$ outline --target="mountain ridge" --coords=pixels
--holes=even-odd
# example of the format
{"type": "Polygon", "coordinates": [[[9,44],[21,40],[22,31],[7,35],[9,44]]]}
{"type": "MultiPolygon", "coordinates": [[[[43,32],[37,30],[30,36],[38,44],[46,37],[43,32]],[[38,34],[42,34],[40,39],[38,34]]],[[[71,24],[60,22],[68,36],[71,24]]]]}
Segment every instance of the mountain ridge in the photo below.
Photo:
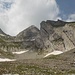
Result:
{"type": "MultiPolygon", "coordinates": [[[[9,35],[8,37],[8,35],[2,36],[1,37],[0,35],[1,39],[5,40],[6,44],[7,42],[7,47],[5,44],[5,48],[6,46],[9,50],[9,48],[11,49],[10,51],[14,51],[18,50],[16,51],[23,49],[27,49],[35,51],[40,51],[50,49],[47,51],[51,52],[55,50],[62,51],[64,52],[72,49],[75,48],[75,39],[74,41],[75,37],[75,31],[74,33],[75,29],[75,22],[65,22],[61,20],[56,21],[50,20],[46,20],[48,21],[42,21],[40,24],[40,29],[39,29],[35,26],[33,25],[22,31],[18,34],[15,36],[14,37],[9,35]],[[11,46],[11,48],[10,48],[10,44],[11,46]],[[9,44],[9,47],[8,46],[9,44]]],[[[0,33],[5,34],[2,30],[1,31],[0,33]]],[[[7,50],[6,47],[5,49],[7,50]]]]}

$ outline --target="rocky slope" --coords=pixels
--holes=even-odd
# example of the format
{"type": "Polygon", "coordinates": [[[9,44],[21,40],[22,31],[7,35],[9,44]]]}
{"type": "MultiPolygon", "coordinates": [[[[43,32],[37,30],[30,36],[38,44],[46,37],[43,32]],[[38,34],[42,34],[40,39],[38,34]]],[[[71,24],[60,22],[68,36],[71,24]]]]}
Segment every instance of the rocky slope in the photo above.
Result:
{"type": "Polygon", "coordinates": [[[42,39],[43,39],[44,45],[44,47],[47,48],[45,49],[50,48],[52,52],[52,50],[57,50],[66,51],[74,48],[75,46],[75,31],[74,33],[75,29],[75,23],[73,22],[64,22],[59,20],[57,21],[52,21],[49,20],[45,22],[44,20],[41,24],[41,26],[40,31],[42,39]]]}
{"type": "Polygon", "coordinates": [[[43,48],[43,42],[41,38],[40,31],[39,29],[32,25],[33,26],[31,26],[25,30],[19,33],[16,37],[16,39],[22,41],[22,48],[24,48],[32,50],[37,50],[43,48]]]}
{"type": "Polygon", "coordinates": [[[28,48],[32,50],[34,49],[35,50],[45,50],[49,49],[49,51],[59,50],[60,51],[64,51],[62,52],[70,50],[74,48],[75,48],[75,31],[74,33],[75,29],[75,22],[65,22],[60,20],[56,21],[46,20],[48,21],[42,21],[40,24],[40,30],[38,29],[34,26],[32,26],[21,32],[16,36],[17,38],[23,41],[22,46],[25,46],[23,47],[28,48]]]}
{"type": "Polygon", "coordinates": [[[48,50],[48,52],[54,51],[55,50],[62,51],[64,52],[72,49],[75,48],[75,22],[65,22],[60,20],[56,21],[46,20],[48,21],[42,21],[40,24],[40,31],[37,27],[33,26],[33,25],[19,33],[17,36],[13,37],[4,33],[0,28],[0,47],[2,50],[9,51],[19,51],[24,50],[26,49],[41,52],[39,51],[44,51],[48,50]]]}
{"type": "Polygon", "coordinates": [[[40,24],[40,30],[34,26],[31,26],[18,34],[17,36],[13,37],[4,33],[1,29],[0,32],[0,58],[6,58],[4,57],[10,58],[8,57],[13,58],[13,54],[11,52],[17,51],[28,50],[27,52],[20,54],[17,55],[16,53],[14,56],[14,58],[18,60],[11,62],[3,62],[1,63],[0,61],[0,73],[3,74],[5,73],[10,74],[8,73],[14,74],[12,73],[17,74],[15,73],[22,75],[75,75],[75,22],[64,22],[60,20],[56,21],[46,20],[48,21],[42,21],[40,24]],[[62,53],[62,51],[65,53],[63,53],[59,55],[51,55],[45,58],[42,58],[47,54],[43,54],[45,53],[39,55],[39,54],[41,52],[49,53],[53,51],[61,51],[62,53]],[[34,50],[35,52],[33,52],[34,50]],[[66,52],[64,51],[68,51],[66,52]],[[37,52],[38,52],[39,52],[38,54],[37,52]]]}

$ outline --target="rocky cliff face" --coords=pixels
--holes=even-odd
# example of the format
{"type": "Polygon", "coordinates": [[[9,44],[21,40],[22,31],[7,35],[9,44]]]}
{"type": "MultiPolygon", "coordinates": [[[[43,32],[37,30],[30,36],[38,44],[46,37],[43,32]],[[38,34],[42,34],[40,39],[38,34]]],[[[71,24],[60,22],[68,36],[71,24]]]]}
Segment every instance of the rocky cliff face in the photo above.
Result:
{"type": "Polygon", "coordinates": [[[75,29],[75,26],[74,28],[75,24],[74,22],[70,23],[72,22],[64,22],[59,20],[57,21],[51,21],[47,20],[49,21],[44,22],[46,21],[41,22],[40,26],[41,25],[40,31],[41,35],[41,36],[43,40],[44,44],[44,46],[46,49],[49,48],[52,50],[50,51],[57,50],[66,51],[71,49],[75,47],[75,40],[74,42],[75,38],[75,31],[74,33],[75,29]]]}
{"type": "Polygon", "coordinates": [[[60,20],[56,21],[46,20],[48,21],[42,21],[40,24],[40,30],[34,26],[31,26],[18,34],[17,36],[13,37],[8,35],[4,35],[4,33],[1,29],[0,36],[0,40],[1,38],[0,42],[0,46],[2,49],[6,48],[4,49],[11,51],[9,50],[13,51],[25,49],[33,50],[37,51],[38,50],[46,50],[48,49],[50,51],[58,50],[60,51],[64,51],[62,52],[70,50],[74,48],[75,48],[75,22],[65,22],[60,20]],[[2,36],[3,35],[5,36],[2,36]]]}
{"type": "Polygon", "coordinates": [[[36,50],[44,48],[43,47],[43,42],[40,34],[40,30],[34,26],[30,26],[30,27],[23,31],[19,33],[16,37],[16,39],[20,40],[21,41],[22,39],[22,48],[33,50],[36,50]]]}
{"type": "Polygon", "coordinates": [[[42,21],[40,24],[40,30],[38,29],[34,26],[32,26],[23,31],[17,35],[17,38],[22,40],[23,41],[22,46],[25,48],[32,50],[45,50],[49,49],[49,51],[59,50],[65,52],[63,51],[67,51],[71,49],[75,48],[75,31],[74,33],[75,29],[75,22],[65,22],[60,20],[56,21],[46,20],[48,21],[42,21]]]}

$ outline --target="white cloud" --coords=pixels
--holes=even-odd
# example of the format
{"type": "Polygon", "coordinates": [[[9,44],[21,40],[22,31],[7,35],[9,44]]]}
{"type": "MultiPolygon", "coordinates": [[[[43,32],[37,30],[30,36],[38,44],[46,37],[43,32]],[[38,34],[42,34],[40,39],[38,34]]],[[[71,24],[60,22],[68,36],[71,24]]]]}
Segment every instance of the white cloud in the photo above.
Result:
{"type": "Polygon", "coordinates": [[[70,14],[68,17],[67,21],[69,22],[74,21],[75,21],[75,14],[70,14]]]}
{"type": "Polygon", "coordinates": [[[7,26],[2,26],[6,28],[5,30],[8,34],[15,35],[21,31],[22,30],[30,26],[31,25],[37,25],[35,26],[39,27],[40,22],[44,20],[49,20],[47,19],[56,20],[56,19],[61,17],[58,16],[60,12],[57,4],[55,0],[15,0],[14,4],[13,5],[10,10],[6,11],[7,21],[6,19],[5,25],[7,26]]]}

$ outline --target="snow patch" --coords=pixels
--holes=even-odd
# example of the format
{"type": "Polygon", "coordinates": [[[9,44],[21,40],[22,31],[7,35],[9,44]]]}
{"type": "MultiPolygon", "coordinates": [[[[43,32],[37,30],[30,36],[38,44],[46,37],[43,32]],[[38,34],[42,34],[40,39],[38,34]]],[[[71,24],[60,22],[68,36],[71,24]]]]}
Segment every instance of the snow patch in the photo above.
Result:
{"type": "Polygon", "coordinates": [[[50,55],[58,55],[64,52],[60,51],[54,51],[50,53],[49,53],[44,56],[44,58],[49,56],[50,55]]]}
{"type": "Polygon", "coordinates": [[[12,61],[15,61],[17,59],[12,59],[4,58],[0,58],[0,62],[12,61]]]}
{"type": "Polygon", "coordinates": [[[25,50],[27,51],[23,51],[15,52],[11,52],[14,54],[22,54],[29,51],[30,50],[25,50]]]}
{"type": "Polygon", "coordinates": [[[35,39],[31,39],[31,41],[35,41],[35,39]]]}

